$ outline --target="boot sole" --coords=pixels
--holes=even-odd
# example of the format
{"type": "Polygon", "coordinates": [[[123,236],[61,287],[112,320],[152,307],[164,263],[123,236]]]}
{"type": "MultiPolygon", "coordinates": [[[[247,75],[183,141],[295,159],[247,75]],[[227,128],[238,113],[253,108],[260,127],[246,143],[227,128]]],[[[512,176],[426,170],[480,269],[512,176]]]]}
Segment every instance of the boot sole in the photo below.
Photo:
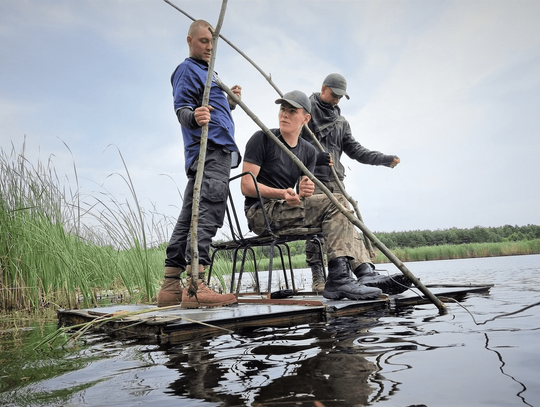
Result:
{"type": "Polygon", "coordinates": [[[339,292],[330,292],[324,289],[323,293],[323,297],[327,299],[336,300],[346,299],[357,300],[367,300],[378,299],[381,293],[365,294],[356,294],[339,292]]]}
{"type": "Polygon", "coordinates": [[[157,305],[158,308],[171,306],[180,305],[181,303],[181,301],[170,301],[166,302],[158,302],[157,305]]]}
{"type": "Polygon", "coordinates": [[[412,283],[408,278],[402,275],[400,275],[381,283],[377,283],[361,282],[361,284],[367,286],[382,289],[383,293],[391,295],[399,294],[407,290],[411,287],[412,283]]]}

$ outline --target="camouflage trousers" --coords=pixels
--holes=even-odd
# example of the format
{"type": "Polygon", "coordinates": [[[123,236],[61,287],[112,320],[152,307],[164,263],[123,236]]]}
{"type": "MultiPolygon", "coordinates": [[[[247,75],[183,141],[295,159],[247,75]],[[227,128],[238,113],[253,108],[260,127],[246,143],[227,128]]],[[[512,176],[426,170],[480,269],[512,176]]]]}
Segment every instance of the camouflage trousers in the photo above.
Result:
{"type": "MultiPolygon", "coordinates": [[[[321,228],[325,242],[324,246],[328,261],[338,257],[348,257],[352,259],[361,259],[365,250],[362,240],[354,225],[349,220],[330,200],[325,194],[302,198],[299,206],[289,206],[285,200],[273,199],[265,200],[264,206],[273,230],[295,227],[308,227],[321,228]]],[[[260,235],[265,232],[265,224],[262,208],[253,205],[246,213],[249,226],[254,233],[260,235]]],[[[348,209],[348,202],[342,194],[335,194],[337,200],[348,209]]]]}
{"type": "MultiPolygon", "coordinates": [[[[306,262],[309,267],[320,262],[319,246],[315,241],[308,240],[305,247],[306,258],[306,262]]],[[[351,267],[354,271],[361,263],[372,263],[372,260],[366,248],[363,240],[358,231],[359,236],[358,237],[361,241],[360,255],[351,260],[351,267]]],[[[335,181],[329,181],[323,183],[337,198],[337,195],[342,196],[339,187],[335,181]]],[[[322,190],[318,187],[316,185],[314,195],[322,195],[326,196],[322,190]]],[[[324,236],[318,236],[324,249],[325,247],[325,241],[324,236]]],[[[348,201],[345,200],[344,206],[349,209],[350,207],[348,201]]]]}

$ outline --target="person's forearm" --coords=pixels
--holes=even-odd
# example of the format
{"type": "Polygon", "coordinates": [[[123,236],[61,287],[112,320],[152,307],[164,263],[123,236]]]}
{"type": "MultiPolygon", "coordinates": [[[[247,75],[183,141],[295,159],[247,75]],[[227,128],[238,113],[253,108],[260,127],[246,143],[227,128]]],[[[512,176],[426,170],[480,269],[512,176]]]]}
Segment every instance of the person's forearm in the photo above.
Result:
{"type": "MultiPolygon", "coordinates": [[[[285,199],[286,190],[269,187],[261,183],[257,183],[257,186],[262,197],[270,199],[285,199]]],[[[257,196],[257,192],[255,187],[253,183],[249,179],[249,181],[242,185],[242,192],[244,196],[256,198],[257,196]]]]}
{"type": "Polygon", "coordinates": [[[182,107],[176,111],[177,116],[179,121],[181,125],[191,129],[194,129],[200,127],[195,119],[194,111],[191,108],[187,107],[182,107]]]}

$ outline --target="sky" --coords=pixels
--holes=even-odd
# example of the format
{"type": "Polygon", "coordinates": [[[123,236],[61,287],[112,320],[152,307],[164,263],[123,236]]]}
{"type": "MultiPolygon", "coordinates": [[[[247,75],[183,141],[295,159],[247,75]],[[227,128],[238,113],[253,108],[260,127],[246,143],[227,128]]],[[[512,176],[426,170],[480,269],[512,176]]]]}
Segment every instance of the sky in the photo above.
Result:
{"type": "MultiPolygon", "coordinates": [[[[356,140],[369,149],[399,156],[402,162],[394,169],[360,164],[344,156],[347,192],[357,201],[366,227],[377,232],[540,224],[540,192],[536,159],[540,151],[540,2],[533,0],[320,0],[228,0],[221,33],[268,74],[283,93],[297,89],[309,95],[320,90],[324,77],[337,71],[347,79],[350,99],[340,101],[343,116],[349,121],[356,140]]],[[[129,196],[124,179],[129,173],[141,205],[173,218],[178,217],[185,181],[182,134],[173,109],[170,77],[176,66],[188,56],[186,37],[191,20],[162,0],[0,0],[0,148],[6,153],[22,150],[30,163],[50,162],[66,183],[77,183],[81,193],[93,196],[104,190],[121,200],[129,196]]],[[[254,67],[224,41],[218,41],[215,70],[226,85],[241,84],[243,101],[269,129],[277,127],[277,93],[254,67]]],[[[191,16],[217,24],[223,2],[215,0],[170,0],[191,16]]],[[[242,153],[248,140],[260,127],[239,107],[234,112],[237,143],[242,153]]],[[[239,185],[235,194],[240,204],[239,185]]]]}

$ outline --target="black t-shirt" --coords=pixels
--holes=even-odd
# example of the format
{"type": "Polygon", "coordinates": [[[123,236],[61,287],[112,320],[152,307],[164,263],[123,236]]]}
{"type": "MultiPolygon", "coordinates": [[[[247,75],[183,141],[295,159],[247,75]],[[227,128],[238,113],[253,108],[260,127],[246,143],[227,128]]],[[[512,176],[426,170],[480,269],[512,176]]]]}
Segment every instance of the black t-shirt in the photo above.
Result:
{"type": "MultiPolygon", "coordinates": [[[[276,144],[263,130],[257,132],[251,137],[246,146],[244,161],[254,164],[261,168],[257,177],[258,182],[269,187],[280,189],[294,188],[299,179],[303,174],[300,169],[286,153],[283,149],[276,144]]],[[[308,169],[312,174],[315,168],[317,152],[315,148],[309,142],[299,137],[298,144],[294,147],[290,147],[284,140],[279,129],[270,129],[279,139],[308,169]]],[[[246,197],[245,204],[247,208],[257,202],[256,198],[246,197]]]]}

